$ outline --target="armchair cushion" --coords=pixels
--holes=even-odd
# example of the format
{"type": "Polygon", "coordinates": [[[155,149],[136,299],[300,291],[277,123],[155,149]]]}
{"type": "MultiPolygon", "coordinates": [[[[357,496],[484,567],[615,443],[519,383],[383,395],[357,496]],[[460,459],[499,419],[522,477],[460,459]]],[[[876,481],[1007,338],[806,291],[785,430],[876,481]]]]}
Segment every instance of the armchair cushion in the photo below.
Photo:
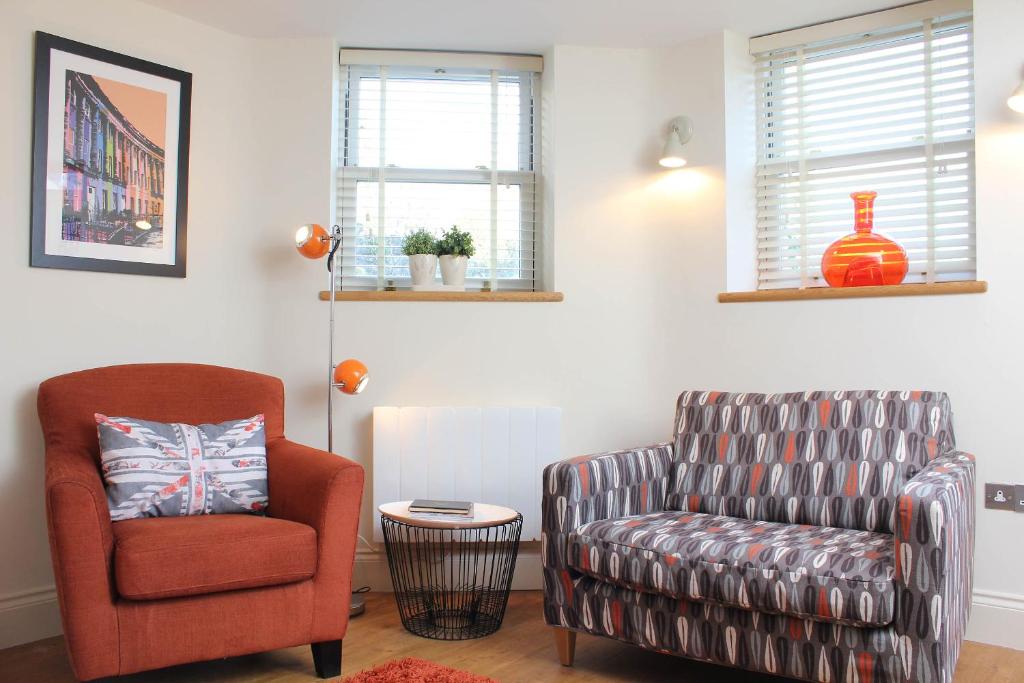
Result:
{"type": "Polygon", "coordinates": [[[100,445],[102,472],[106,485],[111,518],[116,521],[138,518],[225,513],[262,512],[267,504],[267,470],[263,415],[198,426],[182,423],[170,424],[124,417],[110,417],[97,413],[96,418],[100,445]]]}
{"type": "Polygon", "coordinates": [[[214,515],[134,519],[113,524],[116,586],[121,597],[134,600],[152,600],[285,584],[311,579],[317,568],[317,534],[312,527],[298,522],[241,514],[214,515]]]}
{"type": "Polygon", "coordinates": [[[577,571],[619,586],[684,599],[809,619],[861,626],[886,626],[894,617],[894,541],[890,534],[758,521],[707,514],[670,511],[586,523],[569,534],[568,564],[577,571]]]}

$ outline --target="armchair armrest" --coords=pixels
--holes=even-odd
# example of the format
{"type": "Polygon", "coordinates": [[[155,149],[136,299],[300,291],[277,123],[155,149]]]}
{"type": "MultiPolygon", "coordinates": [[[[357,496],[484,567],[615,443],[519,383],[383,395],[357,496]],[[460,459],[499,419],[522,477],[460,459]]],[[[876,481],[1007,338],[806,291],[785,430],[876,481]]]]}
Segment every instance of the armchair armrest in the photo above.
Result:
{"type": "Polygon", "coordinates": [[[588,522],[658,511],[664,507],[673,456],[673,444],[660,443],[650,446],[578,457],[551,464],[545,468],[543,476],[544,487],[542,509],[542,551],[544,567],[554,569],[567,569],[566,554],[566,538],[571,531],[588,522]]]}
{"type": "Polygon", "coordinates": [[[589,522],[664,510],[674,451],[672,443],[660,443],[650,446],[578,457],[551,464],[543,472],[542,529],[541,544],[544,587],[544,612],[546,624],[575,629],[578,625],[575,610],[565,608],[573,605],[575,581],[580,576],[568,566],[568,536],[574,529],[589,522]]]}
{"type": "Polygon", "coordinates": [[[971,607],[975,512],[975,464],[973,455],[961,452],[949,452],[935,459],[906,483],[900,493],[895,528],[897,586],[895,627],[906,680],[951,681],[971,607]]]}
{"type": "Polygon", "coordinates": [[[57,446],[49,446],[46,453],[45,500],[51,557],[64,630],[73,670],[80,681],[119,673],[118,647],[119,641],[115,591],[112,572],[113,538],[111,520],[104,487],[97,465],[89,453],[81,453],[57,446]]]}
{"type": "Polygon", "coordinates": [[[314,578],[315,602],[311,634],[311,642],[323,642],[342,638],[347,627],[353,569],[363,488],[364,472],[360,465],[348,459],[283,439],[276,439],[267,444],[269,504],[269,516],[308,524],[317,531],[318,563],[314,578]]]}

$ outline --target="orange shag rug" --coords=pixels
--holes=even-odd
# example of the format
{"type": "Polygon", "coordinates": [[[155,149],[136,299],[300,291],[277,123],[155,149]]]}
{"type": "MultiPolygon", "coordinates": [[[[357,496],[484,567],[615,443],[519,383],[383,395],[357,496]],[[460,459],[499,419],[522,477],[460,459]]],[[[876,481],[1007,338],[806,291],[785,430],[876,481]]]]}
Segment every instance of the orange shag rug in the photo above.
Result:
{"type": "Polygon", "coordinates": [[[493,679],[457,670],[428,661],[412,658],[406,658],[401,660],[393,661],[359,673],[344,679],[343,683],[498,683],[493,679]]]}

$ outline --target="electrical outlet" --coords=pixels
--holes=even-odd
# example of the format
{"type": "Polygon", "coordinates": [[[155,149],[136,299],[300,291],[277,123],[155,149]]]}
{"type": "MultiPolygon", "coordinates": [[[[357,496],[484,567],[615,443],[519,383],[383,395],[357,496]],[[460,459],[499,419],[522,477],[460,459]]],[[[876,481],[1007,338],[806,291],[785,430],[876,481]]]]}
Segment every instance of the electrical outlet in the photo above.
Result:
{"type": "Polygon", "coordinates": [[[1012,484],[990,483],[985,483],[985,508],[992,509],[998,509],[1024,512],[1024,506],[1020,505],[1022,494],[1024,494],[1024,486],[1016,486],[1012,484]]]}

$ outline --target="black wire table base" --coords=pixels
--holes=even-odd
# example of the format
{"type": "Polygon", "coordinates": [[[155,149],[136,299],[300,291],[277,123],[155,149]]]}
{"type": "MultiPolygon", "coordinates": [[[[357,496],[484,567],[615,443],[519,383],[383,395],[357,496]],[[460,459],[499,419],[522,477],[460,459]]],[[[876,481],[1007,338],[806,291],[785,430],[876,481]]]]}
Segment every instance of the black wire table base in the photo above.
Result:
{"type": "Polygon", "coordinates": [[[439,640],[463,640],[487,636],[498,630],[502,622],[508,600],[517,557],[522,525],[522,516],[494,526],[461,529],[412,526],[382,515],[382,527],[395,596],[403,626],[416,635],[439,640]]]}

